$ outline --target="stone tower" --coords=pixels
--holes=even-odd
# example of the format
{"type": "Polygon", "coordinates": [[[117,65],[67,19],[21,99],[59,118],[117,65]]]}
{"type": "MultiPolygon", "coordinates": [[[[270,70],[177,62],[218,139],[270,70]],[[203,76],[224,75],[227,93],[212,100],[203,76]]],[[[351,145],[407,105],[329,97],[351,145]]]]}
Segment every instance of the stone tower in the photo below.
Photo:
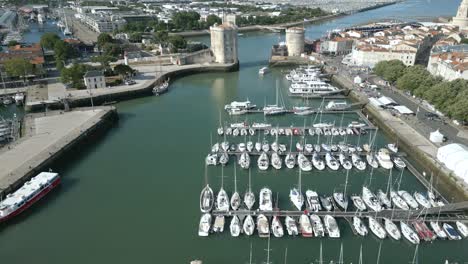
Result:
{"type": "Polygon", "coordinates": [[[286,29],[286,44],[288,51],[288,56],[292,56],[296,57],[301,56],[301,55],[304,51],[304,43],[305,45],[304,38],[304,29],[299,27],[294,27],[286,29]]]}
{"type": "Polygon", "coordinates": [[[459,26],[460,29],[464,29],[468,28],[468,0],[462,0],[462,1],[458,9],[457,14],[455,17],[453,17],[452,23],[457,26],[459,26]]]}
{"type": "Polygon", "coordinates": [[[220,63],[238,63],[238,55],[237,32],[237,27],[230,23],[224,23],[220,25],[214,25],[210,27],[211,49],[214,55],[215,62],[220,63]]]}

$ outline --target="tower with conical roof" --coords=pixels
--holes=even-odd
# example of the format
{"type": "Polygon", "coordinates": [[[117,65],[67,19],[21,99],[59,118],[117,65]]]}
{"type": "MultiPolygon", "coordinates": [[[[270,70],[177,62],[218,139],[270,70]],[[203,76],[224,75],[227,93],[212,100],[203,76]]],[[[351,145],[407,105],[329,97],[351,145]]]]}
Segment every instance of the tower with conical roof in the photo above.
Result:
{"type": "Polygon", "coordinates": [[[457,14],[454,18],[453,16],[452,24],[453,24],[460,27],[460,29],[464,29],[468,28],[468,0],[462,0],[462,1],[458,9],[457,14]]]}

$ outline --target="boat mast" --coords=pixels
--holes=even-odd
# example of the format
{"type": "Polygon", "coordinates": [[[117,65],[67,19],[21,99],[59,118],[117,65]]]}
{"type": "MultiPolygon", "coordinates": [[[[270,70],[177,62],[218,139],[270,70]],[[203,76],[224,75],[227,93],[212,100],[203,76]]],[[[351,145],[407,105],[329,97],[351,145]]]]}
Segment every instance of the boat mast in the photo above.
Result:
{"type": "Polygon", "coordinates": [[[338,263],[341,264],[345,263],[343,261],[343,245],[341,242],[340,250],[340,254],[338,263]]]}
{"type": "Polygon", "coordinates": [[[278,84],[279,82],[277,78],[276,81],[276,106],[279,106],[278,101],[278,84]]]}
{"type": "Polygon", "coordinates": [[[234,190],[235,188],[234,192],[237,193],[237,183],[236,168],[236,164],[234,164],[234,190]]]}
{"type": "MultiPolygon", "coordinates": [[[[344,200],[346,196],[347,186],[348,182],[349,170],[347,170],[346,175],[345,181],[345,185],[343,194],[344,198],[343,196],[344,200]]],[[[347,206],[345,209],[345,213],[347,210],[347,206]]]]}
{"type": "Polygon", "coordinates": [[[268,236],[267,256],[267,260],[265,264],[271,264],[270,259],[270,241],[271,235],[268,236]]]}
{"type": "Polygon", "coordinates": [[[252,264],[252,241],[250,244],[250,253],[249,256],[250,254],[249,259],[249,264],[252,264]]]}
{"type": "Polygon", "coordinates": [[[249,167],[249,179],[248,188],[248,192],[251,193],[251,171],[249,167]]]}
{"type": "Polygon", "coordinates": [[[323,260],[322,247],[322,242],[320,242],[320,251],[319,260],[319,264],[323,264],[323,260]]]}
{"type": "Polygon", "coordinates": [[[287,257],[288,249],[286,246],[285,250],[284,263],[285,264],[287,264],[287,257]]]}
{"type": "Polygon", "coordinates": [[[362,253],[362,245],[361,243],[360,250],[359,260],[358,264],[363,264],[362,253]]]}
{"type": "Polygon", "coordinates": [[[387,183],[386,194],[388,194],[390,190],[390,183],[392,179],[392,167],[389,172],[389,178],[387,183]]]}
{"type": "Polygon", "coordinates": [[[379,264],[380,263],[380,259],[381,251],[382,242],[380,242],[379,247],[377,258],[376,264],[379,264]]]}
{"type": "Polygon", "coordinates": [[[418,250],[419,244],[417,244],[415,248],[414,256],[413,257],[412,264],[414,264],[418,263],[418,250]]]}

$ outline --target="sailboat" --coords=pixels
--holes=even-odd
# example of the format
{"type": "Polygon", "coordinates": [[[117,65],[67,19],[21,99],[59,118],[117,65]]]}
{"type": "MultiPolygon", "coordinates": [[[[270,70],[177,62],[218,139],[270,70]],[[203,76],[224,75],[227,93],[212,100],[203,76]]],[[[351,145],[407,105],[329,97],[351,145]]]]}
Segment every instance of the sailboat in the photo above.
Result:
{"type": "Polygon", "coordinates": [[[290,199],[293,204],[297,209],[297,210],[301,211],[304,203],[304,197],[301,191],[301,170],[299,170],[298,184],[298,188],[292,188],[289,195],[290,199]]]}
{"type": "MultiPolygon", "coordinates": [[[[226,191],[223,188],[223,186],[224,176],[222,172],[222,178],[221,187],[217,195],[216,200],[216,209],[219,211],[225,211],[225,212],[229,211],[229,198],[226,191]]],[[[222,171],[223,173],[223,170],[222,171]]]]}
{"type": "Polygon", "coordinates": [[[209,235],[209,231],[211,227],[212,216],[208,213],[204,214],[203,214],[200,220],[198,235],[202,237],[205,237],[209,235]]]}
{"type": "MultiPolygon", "coordinates": [[[[384,227],[386,231],[390,237],[396,240],[400,240],[401,238],[401,234],[397,226],[392,220],[387,218],[383,218],[384,223],[384,227]]],[[[393,211],[392,214],[393,216],[393,211]]]]}
{"type": "Polygon", "coordinates": [[[367,207],[376,212],[379,212],[383,210],[379,201],[373,192],[368,189],[367,187],[363,186],[362,191],[362,197],[364,202],[367,206],[367,207]]]}
{"type": "Polygon", "coordinates": [[[312,170],[312,164],[303,153],[299,153],[298,158],[298,163],[300,170],[307,172],[312,170]]]}
{"type": "Polygon", "coordinates": [[[236,167],[234,164],[234,192],[232,196],[230,201],[231,207],[234,210],[238,210],[241,204],[241,198],[237,190],[237,180],[236,171],[236,167]]]}
{"type": "Polygon", "coordinates": [[[239,217],[236,215],[234,215],[231,221],[230,226],[230,230],[231,236],[236,237],[238,237],[240,234],[241,229],[241,225],[239,217]]]}
{"type": "Polygon", "coordinates": [[[205,169],[205,177],[206,185],[201,192],[200,197],[200,208],[201,212],[206,213],[210,212],[212,210],[214,202],[214,195],[212,190],[207,182],[208,182],[206,166],[205,169]]]}
{"type": "Polygon", "coordinates": [[[316,151],[314,151],[313,155],[311,160],[313,165],[317,170],[321,171],[325,169],[325,162],[321,159],[316,151]]]}
{"type": "Polygon", "coordinates": [[[368,216],[369,223],[369,227],[370,229],[378,238],[383,239],[386,237],[386,232],[385,230],[379,222],[378,220],[371,216],[368,216]]]}
{"type": "Polygon", "coordinates": [[[243,231],[247,236],[251,236],[254,232],[255,228],[255,223],[252,216],[251,215],[247,215],[244,220],[243,227],[243,231]]]}
{"type": "Polygon", "coordinates": [[[269,160],[268,156],[266,152],[262,152],[260,156],[257,161],[258,168],[263,171],[267,170],[269,166],[269,160]]]}
{"type": "Polygon", "coordinates": [[[269,237],[270,235],[270,229],[267,217],[265,215],[261,214],[257,216],[257,229],[259,237],[263,238],[265,237],[269,237]]]}
{"type": "Polygon", "coordinates": [[[249,169],[249,182],[248,189],[244,195],[244,203],[249,211],[250,210],[251,210],[255,202],[255,196],[254,194],[251,190],[251,173],[249,169]]]}
{"type": "Polygon", "coordinates": [[[353,225],[354,229],[358,235],[363,236],[367,236],[368,232],[368,230],[367,228],[361,219],[360,217],[354,216],[353,219],[353,225]]]}
{"type": "Polygon", "coordinates": [[[259,206],[260,211],[272,211],[272,193],[270,189],[266,187],[265,187],[261,189],[259,197],[260,197],[259,206]]]}
{"type": "Polygon", "coordinates": [[[333,198],[337,206],[341,208],[342,210],[346,211],[348,207],[348,198],[346,194],[347,186],[348,182],[349,170],[347,170],[346,174],[344,191],[342,192],[334,192],[333,194],[333,198]]]}
{"type": "Polygon", "coordinates": [[[281,222],[279,216],[273,216],[273,218],[271,226],[272,232],[274,236],[279,238],[284,236],[284,230],[281,222]]]}
{"type": "Polygon", "coordinates": [[[278,88],[279,90],[278,83],[279,83],[277,79],[276,84],[276,104],[274,105],[268,105],[263,108],[263,111],[265,116],[270,115],[278,115],[286,113],[287,111],[284,106],[280,106],[278,100],[278,88]]]}
{"type": "Polygon", "coordinates": [[[290,236],[294,236],[298,235],[298,227],[296,221],[293,217],[289,216],[286,216],[285,221],[286,229],[288,233],[290,236]]]}

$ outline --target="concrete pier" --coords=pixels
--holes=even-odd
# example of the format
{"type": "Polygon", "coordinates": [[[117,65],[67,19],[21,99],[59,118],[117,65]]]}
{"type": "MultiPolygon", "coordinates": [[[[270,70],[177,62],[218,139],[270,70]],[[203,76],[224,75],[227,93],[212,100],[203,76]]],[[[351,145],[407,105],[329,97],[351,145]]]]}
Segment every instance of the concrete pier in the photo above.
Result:
{"type": "Polygon", "coordinates": [[[28,114],[24,119],[23,128],[23,132],[24,136],[13,144],[6,146],[0,150],[0,192],[0,196],[10,192],[17,188],[25,181],[42,171],[47,170],[53,161],[70,149],[93,132],[101,128],[108,127],[111,122],[116,116],[116,111],[114,107],[106,106],[108,107],[100,107],[81,109],[69,112],[57,111],[52,111],[45,113],[28,114]]]}

